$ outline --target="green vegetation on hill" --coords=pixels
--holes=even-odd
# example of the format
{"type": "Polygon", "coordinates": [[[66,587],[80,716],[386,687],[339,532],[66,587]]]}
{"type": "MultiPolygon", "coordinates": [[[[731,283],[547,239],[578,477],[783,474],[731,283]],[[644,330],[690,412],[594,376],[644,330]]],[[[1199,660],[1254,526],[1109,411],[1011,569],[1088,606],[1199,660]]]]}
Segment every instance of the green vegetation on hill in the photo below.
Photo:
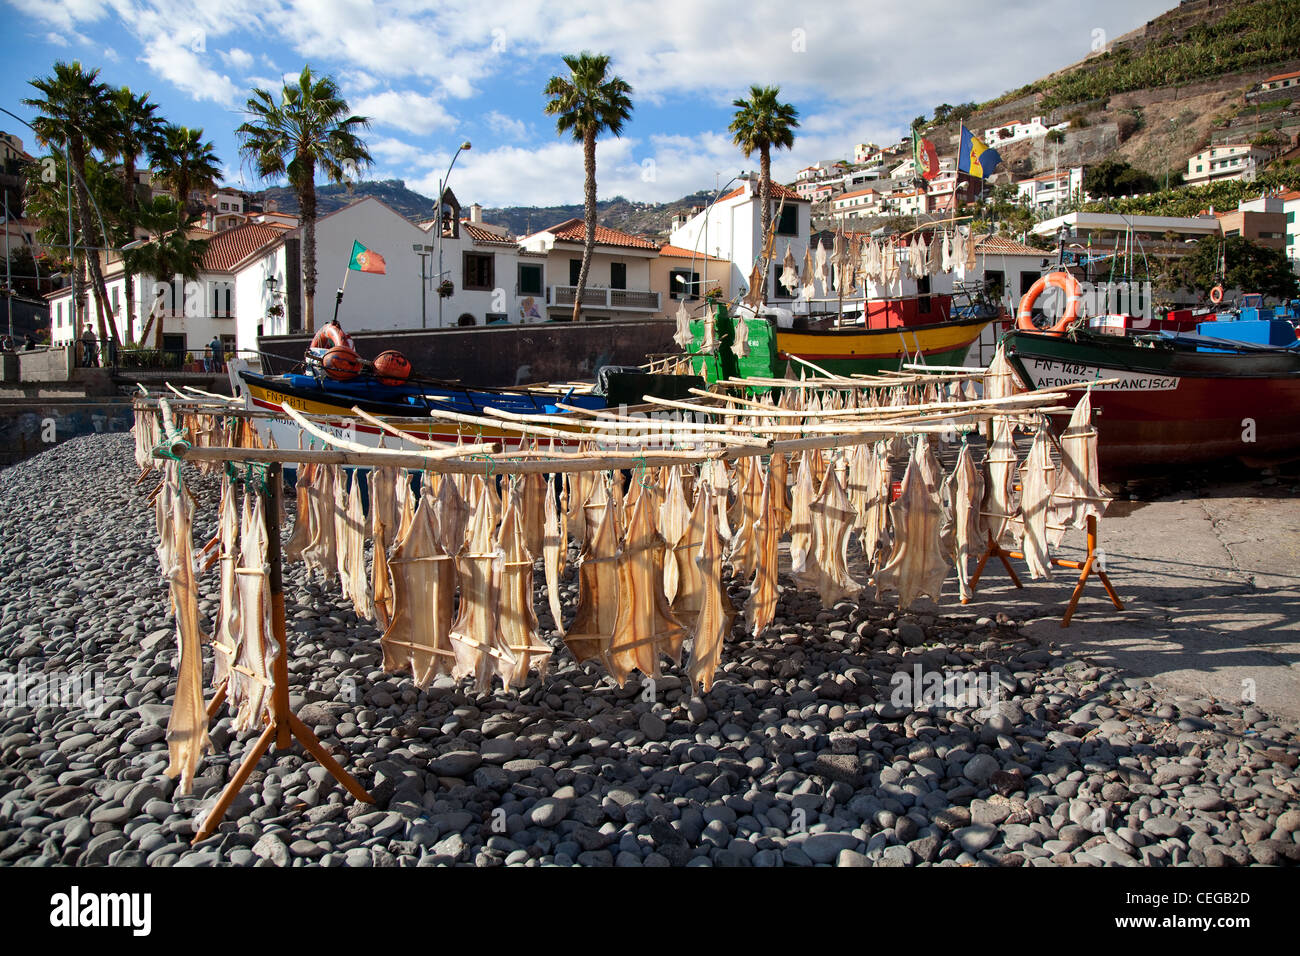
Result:
{"type": "Polygon", "coordinates": [[[1029,85],[1023,92],[1044,92],[1040,106],[1046,109],[1139,89],[1159,87],[1213,77],[1295,57],[1300,50],[1300,0],[1255,0],[1227,5],[1179,30],[1172,23],[1157,33],[1087,61],[1061,75],[1029,85]]]}
{"type": "Polygon", "coordinates": [[[1300,188],[1300,167],[1292,165],[1263,173],[1252,182],[1226,181],[1200,186],[1185,187],[1122,199],[1090,202],[1083,205],[1083,211],[1092,212],[1189,217],[1211,208],[1221,211],[1235,209],[1240,201],[1252,199],[1276,191],[1300,188]]]}

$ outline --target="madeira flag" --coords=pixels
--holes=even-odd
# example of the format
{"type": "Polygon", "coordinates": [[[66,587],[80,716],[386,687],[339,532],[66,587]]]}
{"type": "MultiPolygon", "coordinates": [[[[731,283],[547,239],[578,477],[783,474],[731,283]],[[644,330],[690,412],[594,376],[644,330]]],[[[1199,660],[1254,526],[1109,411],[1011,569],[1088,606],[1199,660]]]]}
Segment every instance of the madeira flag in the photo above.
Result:
{"type": "Polygon", "coordinates": [[[1002,161],[996,150],[990,148],[962,124],[960,132],[960,144],[958,154],[958,171],[976,178],[987,178],[1002,161]]]}
{"type": "Polygon", "coordinates": [[[354,244],[348,268],[357,271],[382,275],[386,273],[386,264],[384,258],[376,252],[368,249],[359,242],[354,240],[354,244]]]}

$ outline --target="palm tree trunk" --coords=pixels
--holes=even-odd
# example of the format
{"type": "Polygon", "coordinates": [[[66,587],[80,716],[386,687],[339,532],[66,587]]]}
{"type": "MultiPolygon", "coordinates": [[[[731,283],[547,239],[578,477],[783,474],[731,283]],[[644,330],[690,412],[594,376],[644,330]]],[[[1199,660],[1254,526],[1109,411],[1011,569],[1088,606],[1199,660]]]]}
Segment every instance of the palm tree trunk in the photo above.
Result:
{"type": "MultiPolygon", "coordinates": [[[[131,234],[128,238],[127,242],[134,241],[136,198],[136,169],[134,156],[124,156],[123,171],[126,178],[126,187],[125,198],[127,213],[126,217],[131,229],[131,234]]],[[[125,307],[126,311],[124,339],[128,341],[134,341],[135,305],[135,295],[134,276],[128,261],[123,260],[123,272],[125,288],[125,307]]]]}
{"type": "MultiPolygon", "coordinates": [[[[108,300],[106,286],[99,258],[99,253],[89,248],[85,248],[85,259],[90,271],[99,327],[99,339],[101,348],[106,348],[110,335],[117,340],[115,323],[108,322],[107,311],[108,300]]],[[[74,189],[84,243],[89,244],[93,235],[90,214],[90,197],[84,181],[85,159],[84,145],[74,140],[68,147],[74,166],[74,170],[81,174],[76,177],[74,189]]]]}
{"type": "Polygon", "coordinates": [[[584,133],[583,145],[585,178],[584,217],[585,225],[584,253],[577,286],[572,317],[573,322],[579,321],[581,313],[581,303],[588,278],[591,260],[594,252],[596,219],[596,173],[595,150],[596,142],[594,129],[584,133]]]}
{"type": "Polygon", "coordinates": [[[314,184],[314,164],[305,172],[305,181],[299,196],[300,207],[303,220],[302,275],[305,300],[304,329],[305,333],[315,333],[314,309],[314,299],[317,278],[316,247],[316,223],[317,199],[314,184]]]}
{"type": "MultiPolygon", "coordinates": [[[[760,182],[759,195],[761,206],[761,233],[759,239],[760,250],[764,248],[771,221],[770,170],[770,149],[765,144],[760,151],[760,182]]],[[[767,284],[764,280],[760,304],[767,304],[767,284]]]]}

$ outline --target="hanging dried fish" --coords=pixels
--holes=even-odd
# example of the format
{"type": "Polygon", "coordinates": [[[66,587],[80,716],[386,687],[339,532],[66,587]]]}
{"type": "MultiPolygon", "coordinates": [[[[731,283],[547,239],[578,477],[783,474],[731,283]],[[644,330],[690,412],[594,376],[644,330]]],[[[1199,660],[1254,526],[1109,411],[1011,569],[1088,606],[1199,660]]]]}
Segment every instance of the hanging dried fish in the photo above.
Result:
{"type": "Polygon", "coordinates": [[[982,516],[984,527],[993,540],[1000,545],[1009,544],[1008,528],[1018,509],[1018,502],[1015,495],[1016,456],[1011,424],[1007,416],[996,416],[993,421],[993,440],[988,449],[986,461],[989,476],[982,516]]]}
{"type": "Polygon", "coordinates": [[[624,543],[615,561],[618,578],[618,608],[612,636],[605,653],[606,666],[621,688],[632,670],[637,668],[646,676],[656,678],[660,675],[659,658],[663,654],[679,665],[685,629],[673,615],[663,591],[663,567],[666,548],[662,538],[654,528],[650,506],[642,499],[631,509],[624,543]]]}
{"type": "Polygon", "coordinates": [[[791,515],[791,504],[788,486],[788,464],[786,456],[782,453],[778,453],[771,456],[768,467],[768,474],[772,483],[774,500],[774,512],[778,521],[778,535],[783,535],[790,525],[791,515]]]}
{"type": "Polygon", "coordinates": [[[815,573],[815,557],[813,542],[811,503],[816,494],[809,457],[810,452],[805,452],[798,467],[791,497],[791,516],[789,521],[791,570],[793,576],[815,573]]]}
{"type": "Polygon", "coordinates": [[[425,688],[436,676],[452,674],[454,654],[450,639],[457,578],[454,558],[446,554],[439,541],[434,502],[425,496],[417,507],[407,534],[396,547],[388,564],[392,577],[394,610],[392,619],[381,639],[384,656],[384,671],[391,672],[410,670],[417,688],[425,688]]]}
{"type": "Polygon", "coordinates": [[[928,443],[918,442],[909,461],[903,480],[899,499],[890,506],[894,543],[888,561],[875,574],[878,601],[883,591],[898,591],[900,608],[908,608],[919,595],[926,595],[937,601],[948,570],[940,534],[942,518],[937,485],[930,483],[939,470],[928,443]]]}
{"type": "MultiPolygon", "coordinates": [[[[697,686],[705,693],[711,690],[715,673],[720,663],[723,644],[732,627],[737,612],[722,580],[724,543],[719,533],[715,508],[709,500],[697,501],[697,507],[704,523],[696,562],[701,606],[691,631],[692,641],[688,678],[692,687],[697,686]]],[[[712,498],[712,489],[701,489],[700,499],[712,498]]]]}
{"type": "Polygon", "coordinates": [[[800,280],[797,266],[790,242],[787,240],[782,265],[782,273],[780,279],[780,283],[785,289],[788,296],[794,297],[795,291],[800,286],[800,280]]]}
{"type": "Polygon", "coordinates": [[[1050,458],[1050,444],[1044,425],[1038,431],[1021,472],[1021,516],[1016,529],[1023,536],[1022,551],[1031,576],[1035,579],[1051,577],[1047,535],[1048,512],[1055,485],[1056,469],[1050,458]]]}
{"type": "Polygon", "coordinates": [[[236,585],[239,596],[239,621],[240,633],[237,655],[229,687],[228,698],[235,713],[234,727],[238,733],[261,727],[264,715],[269,710],[273,679],[272,663],[279,651],[271,633],[271,601],[267,555],[268,541],[265,525],[263,497],[245,496],[242,512],[240,565],[236,570],[236,585]],[[250,497],[257,499],[250,507],[250,497]]]}
{"type": "Polygon", "coordinates": [[[311,485],[319,465],[305,463],[299,465],[297,469],[295,490],[296,514],[294,525],[290,536],[283,548],[283,556],[285,560],[295,561],[302,559],[303,553],[314,538],[311,485]]]}
{"type": "Polygon", "coordinates": [[[748,319],[742,314],[738,314],[734,323],[734,332],[733,343],[731,347],[733,354],[738,358],[746,358],[750,354],[749,339],[750,332],[748,319]]]}
{"type": "Polygon", "coordinates": [[[439,544],[444,552],[453,556],[459,555],[464,547],[471,511],[455,482],[444,480],[439,488],[437,498],[433,500],[439,544]]]}
{"type": "Polygon", "coordinates": [[[757,523],[760,517],[759,509],[761,505],[764,485],[761,467],[756,458],[740,459],[744,463],[743,474],[739,465],[737,471],[738,486],[736,506],[732,517],[736,530],[730,544],[730,560],[735,574],[742,576],[752,573],[758,556],[758,540],[757,523]]]}
{"type": "Polygon", "coordinates": [[[391,584],[388,563],[388,550],[394,541],[400,516],[397,498],[398,469],[390,467],[377,467],[371,469],[369,476],[370,527],[373,543],[371,588],[373,605],[380,628],[386,629],[391,622],[394,611],[394,595],[391,584]]]}
{"type": "MultiPolygon", "coordinates": [[[[681,469],[671,468],[669,474],[664,502],[658,511],[658,530],[672,553],[680,541],[690,522],[691,512],[683,487],[681,469]]],[[[664,592],[670,604],[675,598],[680,577],[678,563],[674,558],[664,562],[664,592]]]]}
{"type": "MultiPolygon", "coordinates": [[[[452,674],[454,678],[473,677],[475,690],[486,694],[491,688],[493,676],[499,676],[505,684],[514,671],[516,661],[512,653],[500,645],[498,616],[500,572],[504,554],[492,544],[494,524],[489,507],[479,506],[473,513],[465,551],[457,560],[461,589],[458,615],[450,633],[452,647],[455,655],[452,674]]],[[[486,489],[480,488],[479,497],[486,495],[486,489]]]]}
{"type": "Polygon", "coordinates": [[[342,556],[342,588],[344,597],[352,602],[357,617],[361,619],[371,619],[375,616],[369,593],[364,554],[366,523],[361,498],[359,473],[354,470],[343,522],[343,532],[340,538],[340,552],[342,556]]]}
{"type": "Polygon", "coordinates": [[[870,567],[876,566],[879,557],[889,550],[888,529],[889,508],[892,497],[892,471],[889,460],[888,442],[879,440],[871,450],[864,449],[864,486],[858,518],[859,540],[866,564],[870,567]]]}
{"type": "Polygon", "coordinates": [[[805,249],[801,279],[802,279],[801,294],[804,300],[812,300],[816,295],[815,274],[811,246],[810,244],[805,249]]]}
{"type": "Polygon", "coordinates": [[[506,677],[507,686],[523,687],[531,669],[537,669],[539,677],[545,677],[552,649],[539,639],[538,624],[533,605],[534,559],[525,542],[518,502],[511,495],[503,514],[498,546],[502,558],[499,569],[497,622],[498,626],[498,648],[513,659],[513,668],[506,677]]]}
{"type": "Polygon", "coordinates": [[[679,307],[675,314],[676,328],[673,339],[678,348],[684,350],[691,344],[693,337],[690,327],[690,317],[685,298],[680,301],[679,307]]]}
{"type": "Polygon", "coordinates": [[[806,572],[791,575],[799,586],[817,590],[825,608],[829,609],[841,600],[854,597],[861,591],[862,586],[848,575],[847,552],[851,527],[856,516],[841,482],[838,468],[829,468],[818,494],[810,504],[812,535],[813,561],[805,561],[806,572]]]}
{"type": "Polygon", "coordinates": [[[778,548],[779,538],[778,521],[772,504],[771,475],[764,485],[764,492],[760,507],[761,516],[757,527],[758,537],[758,561],[745,609],[747,628],[755,638],[773,621],[780,588],[777,582],[778,548]]]}
{"type": "Polygon", "coordinates": [[[556,498],[554,475],[547,477],[544,507],[544,533],[542,553],[544,575],[547,587],[549,604],[556,629],[562,638],[565,634],[561,612],[560,589],[560,579],[564,570],[567,549],[564,512],[559,508],[556,498]]]}
{"type": "Polygon", "coordinates": [[[239,559],[239,516],[233,482],[226,476],[222,483],[222,493],[219,508],[218,535],[220,543],[219,597],[218,613],[212,639],[214,651],[213,686],[219,687],[230,680],[232,668],[238,654],[240,635],[238,592],[236,584],[236,570],[239,559]]]}
{"type": "Polygon", "coordinates": [[[1049,524],[1049,537],[1053,545],[1059,545],[1067,528],[1086,529],[1088,517],[1101,518],[1111,500],[1100,485],[1097,452],[1097,432],[1091,421],[1091,389],[1087,389],[1079,400],[1061,437],[1061,464],[1052,501],[1052,512],[1049,524]]]}
{"type": "Polygon", "coordinates": [[[669,597],[671,608],[679,620],[686,622],[692,620],[702,607],[705,599],[704,586],[696,560],[703,541],[707,521],[705,512],[712,512],[716,527],[721,537],[722,510],[711,485],[706,482],[702,482],[685,527],[669,552],[669,558],[665,563],[665,579],[669,560],[676,565],[676,584],[675,593],[669,597]]]}
{"type": "Polygon", "coordinates": [[[329,580],[337,573],[338,563],[335,512],[336,500],[335,487],[340,478],[338,466],[324,465],[319,467],[308,487],[309,528],[312,534],[312,540],[302,551],[302,558],[309,572],[319,573],[329,580]]]}
{"type": "Polygon", "coordinates": [[[192,549],[192,502],[181,484],[179,462],[169,461],[164,464],[164,487],[161,496],[169,513],[168,527],[175,544],[165,552],[173,563],[163,568],[163,575],[168,580],[171,601],[176,618],[177,636],[177,688],[166,733],[170,761],[164,773],[171,778],[180,778],[178,793],[190,795],[198,763],[211,746],[207,731],[207,716],[203,698],[202,669],[202,645],[204,637],[200,630],[197,603],[198,594],[192,549]]]}
{"type": "Polygon", "coordinates": [[[963,443],[956,465],[945,486],[945,494],[949,504],[949,521],[950,553],[957,571],[960,598],[963,602],[969,601],[973,593],[970,582],[970,560],[983,552],[984,540],[979,510],[983,499],[983,478],[975,464],[970,445],[963,443]]]}
{"type": "Polygon", "coordinates": [[[564,637],[565,644],[579,663],[589,659],[602,660],[612,634],[618,610],[618,577],[616,565],[618,538],[617,521],[612,504],[607,500],[600,507],[600,513],[595,530],[583,547],[579,562],[579,597],[574,619],[564,637]]]}

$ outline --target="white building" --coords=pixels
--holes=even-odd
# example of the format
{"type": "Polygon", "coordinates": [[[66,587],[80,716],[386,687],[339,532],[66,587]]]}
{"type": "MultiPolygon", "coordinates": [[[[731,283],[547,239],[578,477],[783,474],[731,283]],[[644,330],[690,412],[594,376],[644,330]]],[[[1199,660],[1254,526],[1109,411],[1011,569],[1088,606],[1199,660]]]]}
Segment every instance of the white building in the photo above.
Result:
{"type": "Polygon", "coordinates": [[[983,139],[986,145],[995,149],[1001,144],[1013,143],[1020,140],[1042,136],[1053,130],[1065,130],[1069,128],[1069,122],[1063,122],[1050,126],[1045,125],[1041,116],[1034,116],[1026,123],[1014,122],[985,129],[983,139]]]}
{"type": "Polygon", "coordinates": [[[1083,187],[1085,170],[1084,166],[1075,166],[1016,182],[1019,198],[1035,209],[1044,210],[1084,196],[1083,187]]]}
{"type": "MultiPolygon", "coordinates": [[[[597,224],[595,232],[595,243],[582,300],[582,316],[587,319],[625,319],[650,318],[661,311],[662,295],[651,284],[652,261],[658,257],[658,245],[652,241],[597,224]]],[[[539,255],[538,262],[544,262],[552,284],[545,286],[545,296],[541,303],[543,317],[561,319],[572,315],[585,247],[585,221],[580,218],[574,218],[523,238],[519,243],[522,250],[539,255]]]]}
{"type": "Polygon", "coordinates": [[[831,201],[831,217],[838,219],[879,216],[884,208],[884,194],[875,189],[868,188],[844,193],[831,201]]]}
{"type": "Polygon", "coordinates": [[[1282,201],[1282,206],[1285,217],[1286,227],[1285,251],[1293,270],[1300,275],[1300,223],[1296,222],[1300,219],[1300,191],[1292,190],[1280,194],[1278,198],[1282,201]]]}
{"type": "Polygon", "coordinates": [[[854,148],[854,162],[858,165],[863,165],[870,164],[881,161],[883,150],[877,144],[871,143],[864,143],[862,144],[856,144],[854,148]]]}
{"type": "Polygon", "coordinates": [[[1216,181],[1235,180],[1254,181],[1259,167],[1271,157],[1270,151],[1244,143],[1213,146],[1190,157],[1184,178],[1187,185],[1202,185],[1216,181]]]}
{"type": "MultiPolygon", "coordinates": [[[[692,217],[672,231],[669,242],[678,247],[701,250],[732,263],[730,279],[725,288],[726,298],[733,299],[747,290],[751,268],[761,251],[761,208],[758,198],[759,183],[756,178],[742,180],[740,187],[724,195],[710,208],[692,217]]],[[[775,231],[775,255],[777,262],[769,271],[769,302],[790,299],[784,288],[779,284],[780,264],[787,242],[797,261],[801,262],[810,236],[810,203],[785,186],[773,182],[771,186],[771,213],[774,218],[785,203],[775,231]]]]}
{"type": "Polygon", "coordinates": [[[1262,81],[1259,87],[1259,91],[1271,91],[1294,88],[1300,88],[1300,71],[1294,71],[1272,76],[1262,81]]]}

